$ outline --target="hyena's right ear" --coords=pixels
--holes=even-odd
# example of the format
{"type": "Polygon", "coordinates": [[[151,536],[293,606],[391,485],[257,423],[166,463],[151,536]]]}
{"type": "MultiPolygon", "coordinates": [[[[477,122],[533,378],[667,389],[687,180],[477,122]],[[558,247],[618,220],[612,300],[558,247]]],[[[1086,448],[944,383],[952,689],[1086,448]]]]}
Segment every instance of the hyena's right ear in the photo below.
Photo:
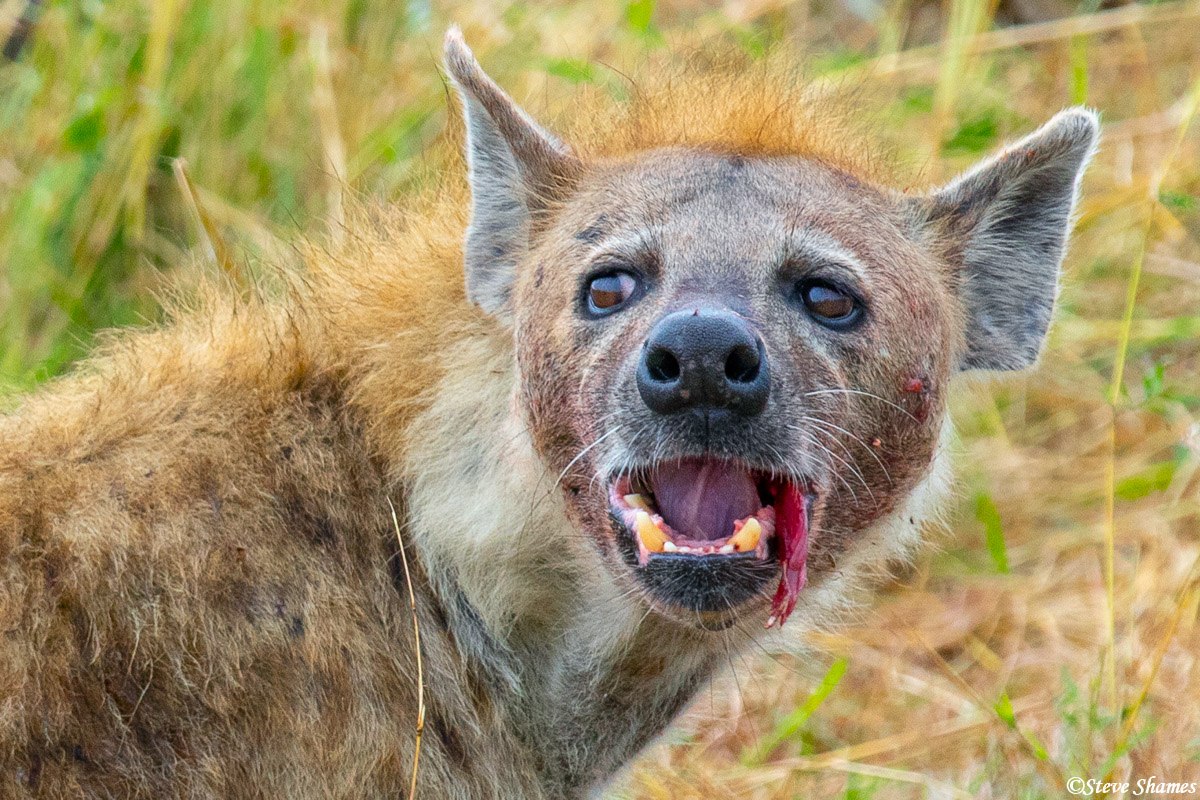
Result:
{"type": "Polygon", "coordinates": [[[464,262],[468,299],[490,312],[506,318],[510,312],[507,306],[517,264],[528,247],[533,217],[568,186],[579,171],[579,162],[568,146],[543,129],[484,72],[465,42],[458,26],[452,26],[445,36],[445,65],[461,98],[466,130],[466,155],[472,203],[471,221],[465,237],[464,262]]]}
{"type": "Polygon", "coordinates": [[[936,230],[945,254],[958,273],[957,281],[966,312],[966,350],[960,363],[960,369],[1015,370],[1030,366],[1037,360],[1056,300],[1059,273],[1070,228],[1081,176],[1095,149],[1100,129],[1095,113],[1080,107],[1063,111],[1037,131],[976,166],[927,199],[919,200],[925,225],[936,230]]]}

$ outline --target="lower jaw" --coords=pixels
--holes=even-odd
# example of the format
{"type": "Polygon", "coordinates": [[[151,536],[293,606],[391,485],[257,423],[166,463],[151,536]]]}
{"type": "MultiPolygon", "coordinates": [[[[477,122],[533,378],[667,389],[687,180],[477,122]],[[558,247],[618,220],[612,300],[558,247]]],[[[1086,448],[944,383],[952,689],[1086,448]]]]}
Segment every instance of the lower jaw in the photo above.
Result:
{"type": "Polygon", "coordinates": [[[735,622],[736,615],[749,610],[749,606],[758,599],[765,608],[767,593],[779,578],[779,564],[772,547],[768,547],[767,558],[760,558],[754,553],[726,555],[693,555],[674,553],[654,554],[645,564],[639,563],[636,543],[628,530],[620,532],[620,551],[654,606],[666,612],[683,612],[686,621],[702,623],[700,627],[722,629],[735,622]]]}

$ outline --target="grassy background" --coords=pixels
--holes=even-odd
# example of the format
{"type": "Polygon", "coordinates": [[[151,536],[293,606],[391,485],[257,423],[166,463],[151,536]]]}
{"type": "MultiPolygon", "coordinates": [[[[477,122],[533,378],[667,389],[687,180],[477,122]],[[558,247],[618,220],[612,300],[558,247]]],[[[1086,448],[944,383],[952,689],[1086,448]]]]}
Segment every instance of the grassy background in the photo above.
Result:
{"type": "MultiPolygon", "coordinates": [[[[964,386],[953,401],[961,432],[962,491],[948,512],[950,534],[848,629],[816,637],[816,657],[752,655],[735,660],[677,728],[638,763],[618,791],[630,797],[1062,798],[1069,777],[1200,782],[1200,344],[1200,60],[1200,5],[1194,0],[1102,10],[1085,0],[1073,16],[1036,24],[1000,25],[1030,16],[1019,4],[968,0],[833,3],[768,0],[560,3],[401,4],[379,0],[72,0],[46,3],[32,41],[16,63],[0,65],[0,386],[15,392],[68,368],[98,328],[154,317],[156,295],[174,266],[199,258],[237,270],[262,258],[287,259],[290,239],[339,218],[342,180],[364,195],[399,198],[419,180],[425,152],[444,131],[447,92],[435,66],[440,34],[455,19],[500,81],[551,119],[578,82],[623,91],[623,74],[664,53],[684,53],[716,38],[756,56],[773,47],[792,47],[817,75],[838,81],[867,79],[915,184],[945,179],[1008,137],[1026,132],[1064,105],[1084,101],[1103,111],[1105,142],[1088,178],[1056,325],[1044,364],[1033,374],[1001,383],[964,386]]],[[[0,0],[0,32],[9,30],[25,2],[0,0]]]]}

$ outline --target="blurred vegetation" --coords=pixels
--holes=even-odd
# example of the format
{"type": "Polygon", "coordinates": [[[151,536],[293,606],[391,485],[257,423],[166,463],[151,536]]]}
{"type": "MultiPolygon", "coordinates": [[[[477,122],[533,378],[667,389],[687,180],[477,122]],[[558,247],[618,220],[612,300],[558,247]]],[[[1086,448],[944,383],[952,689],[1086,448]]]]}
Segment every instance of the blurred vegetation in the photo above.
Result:
{"type": "MultiPolygon", "coordinates": [[[[86,351],[96,329],[155,318],[155,296],[180,266],[199,260],[235,270],[288,257],[296,235],[337,228],[343,187],[385,200],[402,198],[420,180],[431,148],[446,128],[446,88],[436,66],[441,32],[457,20],[497,79],[551,121],[579,82],[621,93],[651,55],[682,54],[718,41],[755,56],[790,47],[819,80],[868,83],[883,137],[903,156],[916,187],[944,180],[1010,137],[1026,132],[1065,105],[1086,101],[1104,114],[1104,145],[1087,179],[1057,322],[1043,367],[1025,378],[965,387],[955,399],[964,490],[947,515],[951,534],[851,629],[814,638],[812,656],[764,655],[737,660],[669,737],[640,760],[621,791],[635,797],[1062,797],[1068,777],[1200,781],[1200,630],[1200,130],[1200,2],[1185,0],[1104,9],[1090,0],[1064,8],[1006,0],[792,2],[785,0],[481,3],[362,0],[66,0],[42,4],[34,32],[16,61],[0,65],[0,385],[16,392],[61,372],[86,351]]],[[[25,12],[25,0],[0,0],[0,36],[25,12]]]]}

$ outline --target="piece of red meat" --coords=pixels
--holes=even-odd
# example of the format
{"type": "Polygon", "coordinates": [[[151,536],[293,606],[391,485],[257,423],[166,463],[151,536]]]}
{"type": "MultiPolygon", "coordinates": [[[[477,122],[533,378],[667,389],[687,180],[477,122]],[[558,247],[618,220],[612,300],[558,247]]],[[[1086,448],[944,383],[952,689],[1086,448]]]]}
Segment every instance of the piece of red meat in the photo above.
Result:
{"type": "Polygon", "coordinates": [[[779,555],[782,566],[782,573],[779,585],[774,597],[771,614],[766,624],[767,628],[773,625],[782,626],[794,609],[800,592],[805,585],[808,541],[806,498],[796,485],[787,482],[776,496],[776,535],[779,541],[779,555]]]}

